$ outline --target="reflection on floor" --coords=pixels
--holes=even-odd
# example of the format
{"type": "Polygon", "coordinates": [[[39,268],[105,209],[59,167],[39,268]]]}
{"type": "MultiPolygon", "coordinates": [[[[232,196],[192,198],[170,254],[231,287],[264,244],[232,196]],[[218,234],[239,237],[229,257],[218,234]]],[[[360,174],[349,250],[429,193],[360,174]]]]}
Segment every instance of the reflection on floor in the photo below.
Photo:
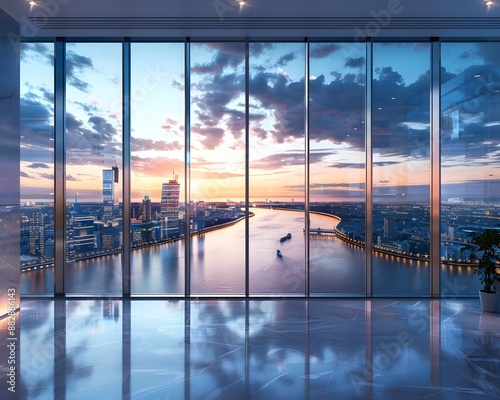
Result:
{"type": "Polygon", "coordinates": [[[23,300],[21,314],[21,382],[17,389],[21,399],[108,399],[385,399],[468,399],[500,399],[500,314],[480,313],[478,299],[452,300],[402,300],[396,299],[346,300],[306,299],[254,300],[191,300],[62,300],[23,300]]]}

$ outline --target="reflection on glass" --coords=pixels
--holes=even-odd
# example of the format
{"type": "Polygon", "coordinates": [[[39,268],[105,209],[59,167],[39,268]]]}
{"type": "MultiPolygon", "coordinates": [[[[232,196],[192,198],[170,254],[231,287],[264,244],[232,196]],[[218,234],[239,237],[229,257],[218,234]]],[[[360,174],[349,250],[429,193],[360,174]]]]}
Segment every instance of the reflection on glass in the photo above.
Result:
{"type": "Polygon", "coordinates": [[[310,294],[326,295],[341,294],[364,294],[365,282],[364,250],[365,232],[365,100],[365,88],[366,48],[365,44],[323,43],[310,43],[310,102],[309,106],[310,146],[310,240],[310,294]]]}
{"type": "Polygon", "coordinates": [[[185,355],[185,303],[176,301],[160,302],[150,300],[144,301],[131,302],[131,349],[125,351],[130,351],[130,399],[150,398],[155,399],[185,399],[186,360],[185,355]]]}
{"type": "MultiPolygon", "coordinates": [[[[34,302],[28,301],[23,301],[21,312],[22,316],[21,318],[20,341],[22,344],[20,347],[20,368],[18,369],[22,383],[18,385],[18,392],[24,389],[26,390],[26,395],[19,394],[19,398],[46,399],[52,399],[54,395],[54,365],[55,361],[54,344],[54,302],[47,300],[34,302]]],[[[0,326],[3,332],[7,332],[7,325],[8,319],[6,318],[0,322],[5,323],[5,327],[0,326]]]]}
{"type": "Polygon", "coordinates": [[[124,378],[122,372],[123,337],[122,324],[122,302],[110,300],[95,300],[91,301],[66,301],[66,331],[65,346],[61,350],[65,351],[65,382],[66,398],[79,399],[89,399],[99,397],[114,400],[122,400],[122,383],[124,378]]]}
{"type": "Polygon", "coordinates": [[[68,272],[66,276],[67,293],[120,294],[121,266],[113,261],[122,248],[122,176],[122,84],[121,43],[68,43],[66,54],[66,190],[67,210],[66,227],[68,272]],[[71,268],[75,260],[80,260],[95,257],[94,262],[80,268],[71,268]],[[73,273],[82,268],[85,268],[83,276],[74,279],[73,273]],[[99,280],[103,275],[96,271],[100,268],[107,269],[104,276],[110,280],[99,280]],[[102,255],[107,257],[95,258],[102,255]]]}
{"type": "Polygon", "coordinates": [[[197,43],[191,45],[191,97],[190,200],[190,229],[193,234],[191,240],[191,294],[243,294],[245,290],[245,225],[244,221],[245,191],[245,43],[197,43]]]}
{"type": "Polygon", "coordinates": [[[371,323],[370,351],[371,357],[368,363],[370,376],[369,382],[373,382],[373,388],[381,388],[374,393],[373,398],[399,398],[406,399],[414,397],[416,388],[429,388],[435,385],[431,379],[435,378],[436,364],[439,366],[438,354],[434,353],[431,344],[439,343],[439,337],[432,337],[431,332],[439,323],[439,313],[432,314],[437,318],[431,319],[430,302],[418,301],[401,303],[394,305],[386,304],[384,316],[372,314],[371,323]],[[390,328],[391,335],[386,334],[390,328]]]}
{"type": "Polygon", "coordinates": [[[245,309],[247,302],[222,301],[204,301],[192,303],[190,307],[189,340],[188,380],[190,399],[205,399],[214,398],[241,399],[250,398],[246,394],[246,385],[247,359],[245,329],[245,309]]]}
{"type": "Polygon", "coordinates": [[[45,43],[21,43],[20,51],[21,55],[20,110],[21,125],[20,142],[20,207],[21,214],[20,229],[20,242],[21,250],[20,260],[22,272],[21,277],[21,294],[53,294],[54,226],[54,128],[54,69],[53,65],[54,51],[53,44],[45,43]]]}
{"type": "Polygon", "coordinates": [[[430,43],[374,43],[373,48],[373,105],[372,109],[373,179],[373,291],[375,295],[428,295],[430,291],[429,255],[430,251],[430,49],[430,43]]]}
{"type": "Polygon", "coordinates": [[[250,182],[249,195],[254,217],[250,217],[250,235],[249,239],[250,253],[250,272],[249,281],[251,293],[280,295],[291,294],[305,294],[305,247],[303,231],[304,227],[305,178],[304,174],[305,156],[304,118],[305,98],[305,45],[301,43],[257,43],[250,43],[249,55],[250,83],[250,119],[249,178],[250,182]]]}
{"type": "Polygon", "coordinates": [[[184,45],[180,43],[131,43],[131,52],[131,232],[131,283],[132,293],[164,294],[182,294],[184,290],[184,216],[185,210],[184,161],[184,45]]]}
{"type": "Polygon", "coordinates": [[[480,288],[479,279],[473,273],[473,261],[478,255],[461,248],[471,239],[470,232],[479,232],[489,228],[497,229],[500,216],[500,188],[498,152],[500,145],[500,43],[442,43],[441,96],[441,259],[443,263],[441,267],[441,295],[454,297],[471,295],[476,296],[480,288]]]}

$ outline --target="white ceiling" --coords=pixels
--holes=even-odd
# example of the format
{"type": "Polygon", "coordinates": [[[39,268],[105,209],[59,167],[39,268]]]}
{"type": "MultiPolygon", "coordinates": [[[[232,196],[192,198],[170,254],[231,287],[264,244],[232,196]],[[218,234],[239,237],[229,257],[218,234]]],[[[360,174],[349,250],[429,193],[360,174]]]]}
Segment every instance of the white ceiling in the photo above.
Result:
{"type": "Polygon", "coordinates": [[[422,37],[463,38],[477,37],[488,38],[500,38],[500,4],[487,7],[484,0],[312,0],[302,1],[266,0],[247,0],[247,5],[240,8],[236,0],[35,0],[38,5],[30,7],[28,0],[0,0],[0,7],[21,22],[21,34],[26,38],[61,37],[150,37],[235,38],[326,37],[340,38],[389,37],[414,38],[422,37]]]}

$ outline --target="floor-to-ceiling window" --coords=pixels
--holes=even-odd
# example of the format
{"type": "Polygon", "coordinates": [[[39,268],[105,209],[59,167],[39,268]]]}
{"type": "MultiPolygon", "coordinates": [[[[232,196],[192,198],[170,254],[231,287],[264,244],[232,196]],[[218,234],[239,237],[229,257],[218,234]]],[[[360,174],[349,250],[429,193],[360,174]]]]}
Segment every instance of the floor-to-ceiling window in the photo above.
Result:
{"type": "Polygon", "coordinates": [[[441,295],[452,297],[472,295],[476,296],[480,287],[478,278],[473,273],[474,254],[462,248],[471,237],[471,232],[480,232],[486,229],[498,229],[500,214],[499,200],[500,194],[499,164],[498,160],[500,141],[500,43],[479,42],[477,43],[443,43],[441,50],[441,194],[441,258],[443,262],[441,269],[441,295]]]}
{"type": "Polygon", "coordinates": [[[185,278],[184,235],[185,231],[184,216],[185,178],[184,79],[184,43],[131,43],[131,102],[130,106],[131,120],[131,254],[131,290],[133,294],[172,294],[183,295],[185,278]]]}
{"type": "Polygon", "coordinates": [[[473,272],[474,255],[462,249],[472,232],[495,227],[499,216],[496,171],[500,106],[497,42],[441,43],[441,58],[431,59],[431,42],[336,43],[332,42],[131,42],[130,64],[122,65],[122,42],[66,42],[64,69],[56,69],[56,78],[65,77],[65,91],[54,91],[54,43],[21,43],[21,261],[23,294],[52,294],[54,285],[54,204],[66,199],[66,249],[65,294],[120,295],[122,291],[123,218],[130,218],[131,293],[152,295],[244,295],[248,284],[249,296],[341,295],[362,296],[371,283],[375,296],[430,296],[430,270],[437,267],[441,274],[441,296],[476,296],[479,283],[473,272]],[[431,109],[431,63],[440,63],[441,168],[431,170],[431,109]],[[441,266],[430,266],[431,182],[438,169],[441,181],[441,266]],[[54,97],[65,100],[65,158],[54,160],[54,127],[62,121],[54,110],[54,97]],[[131,136],[123,138],[122,68],[130,69],[131,136]],[[65,196],[54,197],[55,161],[65,162],[65,196]],[[123,174],[130,174],[130,215],[123,215],[123,174]],[[372,282],[366,283],[365,242],[371,243],[372,282]],[[130,148],[130,170],[122,165],[123,140],[130,148]]]}
{"type": "Polygon", "coordinates": [[[20,228],[21,249],[20,253],[21,275],[21,294],[54,294],[54,273],[53,269],[54,255],[54,69],[53,65],[54,47],[53,43],[21,43],[21,74],[20,93],[21,97],[20,112],[21,123],[20,142],[20,192],[20,211],[21,215],[20,228]]]}
{"type": "Polygon", "coordinates": [[[372,135],[373,173],[373,223],[373,292],[377,295],[430,295],[430,266],[428,260],[430,253],[430,70],[430,43],[373,43],[372,135]]]}
{"type": "Polygon", "coordinates": [[[253,215],[250,219],[250,231],[248,239],[250,248],[249,269],[249,284],[251,294],[294,295],[305,294],[305,270],[306,272],[304,225],[305,179],[305,43],[276,43],[256,42],[249,45],[249,55],[250,134],[249,143],[249,196],[253,215]]]}
{"type": "Polygon", "coordinates": [[[191,98],[190,161],[190,212],[189,219],[191,234],[190,248],[191,294],[241,295],[245,293],[245,161],[246,157],[245,78],[245,42],[215,42],[213,43],[191,43],[191,98]]]}
{"type": "Polygon", "coordinates": [[[66,161],[66,233],[67,247],[66,292],[73,294],[122,294],[121,268],[121,253],[123,239],[122,224],[123,219],[122,206],[122,52],[121,43],[67,43],[66,48],[66,126],[65,139],[66,161]]]}
{"type": "Polygon", "coordinates": [[[365,254],[363,245],[365,233],[365,117],[366,45],[358,43],[311,43],[309,52],[310,60],[309,146],[310,231],[309,244],[310,294],[325,295],[341,294],[346,295],[363,295],[365,288],[365,254]]]}

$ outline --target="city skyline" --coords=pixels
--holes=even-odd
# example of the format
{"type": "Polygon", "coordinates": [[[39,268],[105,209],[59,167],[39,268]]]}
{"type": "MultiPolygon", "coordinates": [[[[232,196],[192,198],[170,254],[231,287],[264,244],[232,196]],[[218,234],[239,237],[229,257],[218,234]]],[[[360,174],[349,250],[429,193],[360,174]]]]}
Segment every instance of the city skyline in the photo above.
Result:
{"type": "MultiPolygon", "coordinates": [[[[304,43],[250,43],[250,106],[249,199],[303,200],[305,151],[303,107],[304,87],[304,43]]],[[[191,46],[191,97],[190,200],[245,200],[244,104],[244,43],[196,43],[191,46]]],[[[311,201],[356,201],[365,196],[363,102],[356,99],[364,93],[364,45],[356,43],[311,43],[311,148],[309,163],[316,176],[310,187],[311,201]]],[[[121,164],[121,48],[119,43],[69,43],[67,55],[67,201],[78,195],[80,201],[97,201],[100,195],[100,169],[103,164],[121,164]]],[[[495,43],[443,43],[442,77],[444,97],[447,82],[476,76],[473,91],[476,101],[456,105],[456,111],[443,109],[442,144],[442,199],[464,199],[469,192],[486,201],[500,198],[500,181],[496,173],[499,140],[495,137],[500,121],[497,112],[491,113],[497,91],[495,43]],[[470,145],[470,137],[475,137],[474,145],[470,145]]],[[[412,102],[422,91],[422,84],[427,85],[429,44],[393,44],[375,43],[374,48],[374,91],[377,108],[373,110],[373,132],[391,125],[387,144],[375,138],[374,170],[386,171],[380,177],[374,172],[374,188],[384,188],[383,193],[402,194],[410,187],[424,199],[429,197],[429,116],[425,109],[409,115],[412,102]],[[410,146],[396,137],[402,129],[413,138],[410,146]],[[386,109],[388,114],[378,117],[386,109]]],[[[162,181],[173,168],[179,172],[179,181],[184,182],[184,83],[183,44],[132,43],[132,126],[131,199],[138,202],[146,192],[155,199],[159,197],[162,181]]],[[[42,43],[22,43],[22,160],[21,167],[22,201],[49,201],[52,196],[53,164],[53,111],[52,68],[53,52],[50,45],[42,43]]]]}

